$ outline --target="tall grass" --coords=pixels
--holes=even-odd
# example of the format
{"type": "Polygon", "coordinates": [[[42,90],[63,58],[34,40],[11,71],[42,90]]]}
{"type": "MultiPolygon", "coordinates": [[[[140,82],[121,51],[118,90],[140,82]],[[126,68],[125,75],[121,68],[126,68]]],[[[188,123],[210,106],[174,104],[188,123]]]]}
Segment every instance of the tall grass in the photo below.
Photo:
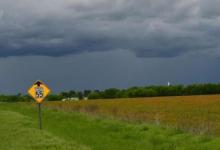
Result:
{"type": "MultiPolygon", "coordinates": [[[[135,124],[122,121],[95,116],[72,112],[50,110],[43,108],[43,130],[42,132],[37,129],[37,108],[15,103],[16,104],[0,104],[0,122],[1,120],[0,129],[0,149],[5,150],[30,150],[34,149],[39,150],[44,150],[48,149],[53,150],[66,150],[71,149],[75,150],[80,149],[105,150],[216,150],[220,149],[220,139],[215,137],[215,138],[204,136],[200,136],[184,133],[178,129],[166,128],[159,126],[144,124],[135,124]]],[[[92,113],[97,110],[92,108],[92,113]]]]}
{"type": "Polygon", "coordinates": [[[220,95],[215,95],[213,96],[190,96],[168,97],[144,98],[125,99],[103,100],[97,100],[74,102],[49,102],[45,103],[45,106],[52,109],[56,109],[60,110],[78,112],[83,112],[103,116],[107,116],[117,118],[128,121],[137,122],[142,122],[153,123],[159,125],[170,126],[187,131],[198,134],[220,135],[220,95]]]}
{"type": "Polygon", "coordinates": [[[33,119],[20,113],[12,111],[4,110],[1,109],[0,112],[0,150],[88,150],[90,149],[84,146],[79,144],[78,144],[73,141],[68,142],[63,139],[52,134],[46,131],[40,131],[40,130],[33,127],[34,123],[33,119]]]}

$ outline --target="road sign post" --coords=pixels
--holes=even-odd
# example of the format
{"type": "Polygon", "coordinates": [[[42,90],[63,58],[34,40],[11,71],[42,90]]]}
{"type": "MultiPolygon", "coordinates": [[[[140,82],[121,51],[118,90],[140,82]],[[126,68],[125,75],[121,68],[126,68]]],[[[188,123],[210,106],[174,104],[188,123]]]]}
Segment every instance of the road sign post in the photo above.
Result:
{"type": "Polygon", "coordinates": [[[42,127],[42,116],[41,107],[41,103],[38,103],[38,112],[39,124],[39,128],[41,131],[42,127]]]}
{"type": "Polygon", "coordinates": [[[30,87],[28,91],[29,95],[33,97],[37,103],[38,105],[38,112],[39,128],[41,131],[42,127],[42,111],[41,109],[43,100],[45,99],[50,92],[50,90],[43,82],[38,80],[39,81],[37,81],[30,87]]]}

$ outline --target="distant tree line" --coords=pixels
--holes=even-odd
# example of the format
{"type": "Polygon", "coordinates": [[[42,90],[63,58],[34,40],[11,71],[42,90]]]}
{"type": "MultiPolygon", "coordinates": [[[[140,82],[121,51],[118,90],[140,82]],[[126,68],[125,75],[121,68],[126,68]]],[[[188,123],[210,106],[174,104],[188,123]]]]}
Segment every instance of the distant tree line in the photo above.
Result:
{"type": "Polygon", "coordinates": [[[197,95],[203,95],[216,94],[220,94],[220,84],[195,84],[191,85],[187,85],[187,86],[182,85],[162,86],[155,86],[137,87],[133,87],[126,89],[122,89],[122,90],[114,88],[108,89],[101,91],[95,91],[91,92],[88,96],[89,99],[103,99],[122,98],[128,98],[145,97],[149,97],[168,96],[178,96],[197,95]]]}
{"type": "MultiPolygon", "coordinates": [[[[62,92],[58,94],[50,94],[46,99],[46,101],[57,101],[69,99],[76,98],[79,100],[88,99],[104,99],[125,98],[130,98],[145,97],[149,97],[170,96],[177,96],[198,95],[205,95],[216,94],[220,94],[220,83],[216,84],[210,84],[212,83],[208,84],[202,84],[182,85],[160,86],[155,86],[137,87],[133,87],[126,89],[120,89],[112,88],[104,90],[95,90],[73,91],[73,90],[66,92],[62,92]]],[[[18,94],[16,95],[0,95],[0,102],[29,102],[34,100],[31,97],[27,95],[18,94]]]]}
{"type": "Polygon", "coordinates": [[[26,95],[23,95],[19,93],[20,94],[14,95],[0,95],[0,102],[30,102],[31,99],[30,96],[26,95]]]}
{"type": "MultiPolygon", "coordinates": [[[[83,92],[79,91],[74,91],[72,90],[68,92],[62,92],[58,94],[51,94],[46,97],[45,101],[58,101],[62,100],[67,99],[67,100],[73,98],[80,100],[84,99],[85,97],[89,97],[87,96],[92,92],[89,90],[84,90],[83,92]]],[[[0,102],[29,102],[34,101],[33,98],[28,95],[23,95],[19,93],[20,94],[14,95],[0,95],[0,102]]]]}
{"type": "Polygon", "coordinates": [[[78,98],[76,99],[81,100],[88,96],[91,92],[90,90],[84,90],[83,92],[79,91],[76,91],[72,90],[67,92],[62,92],[58,94],[49,95],[47,98],[48,101],[57,101],[67,99],[74,98],[78,98]]]}

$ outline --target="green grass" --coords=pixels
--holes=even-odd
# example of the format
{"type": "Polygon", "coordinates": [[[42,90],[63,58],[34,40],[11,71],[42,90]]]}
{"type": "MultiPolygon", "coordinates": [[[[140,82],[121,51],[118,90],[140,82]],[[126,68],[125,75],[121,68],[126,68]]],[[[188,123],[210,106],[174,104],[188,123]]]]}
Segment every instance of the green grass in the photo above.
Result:
{"type": "Polygon", "coordinates": [[[46,131],[41,131],[35,128],[32,128],[33,124],[33,120],[29,117],[16,112],[0,110],[0,140],[1,138],[0,145],[0,149],[3,150],[85,150],[89,149],[73,142],[68,142],[63,139],[56,136],[46,131]]]}
{"type": "Polygon", "coordinates": [[[198,136],[181,132],[180,130],[147,124],[134,124],[106,118],[96,117],[83,114],[58,111],[43,109],[43,131],[37,130],[37,107],[33,107],[22,104],[6,104],[0,103],[0,150],[21,150],[25,149],[29,150],[34,149],[38,150],[47,149],[63,150],[74,149],[79,150],[83,149],[102,150],[177,150],[215,150],[220,149],[220,138],[214,137],[198,136]]]}

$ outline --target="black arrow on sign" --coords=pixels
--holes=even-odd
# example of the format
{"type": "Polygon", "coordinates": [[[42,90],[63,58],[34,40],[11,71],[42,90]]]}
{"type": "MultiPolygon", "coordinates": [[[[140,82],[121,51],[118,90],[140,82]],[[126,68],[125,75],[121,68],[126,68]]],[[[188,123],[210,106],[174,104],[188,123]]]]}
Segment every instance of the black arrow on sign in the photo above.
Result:
{"type": "Polygon", "coordinates": [[[43,83],[41,81],[37,81],[36,80],[35,85],[39,86],[43,83]]]}

